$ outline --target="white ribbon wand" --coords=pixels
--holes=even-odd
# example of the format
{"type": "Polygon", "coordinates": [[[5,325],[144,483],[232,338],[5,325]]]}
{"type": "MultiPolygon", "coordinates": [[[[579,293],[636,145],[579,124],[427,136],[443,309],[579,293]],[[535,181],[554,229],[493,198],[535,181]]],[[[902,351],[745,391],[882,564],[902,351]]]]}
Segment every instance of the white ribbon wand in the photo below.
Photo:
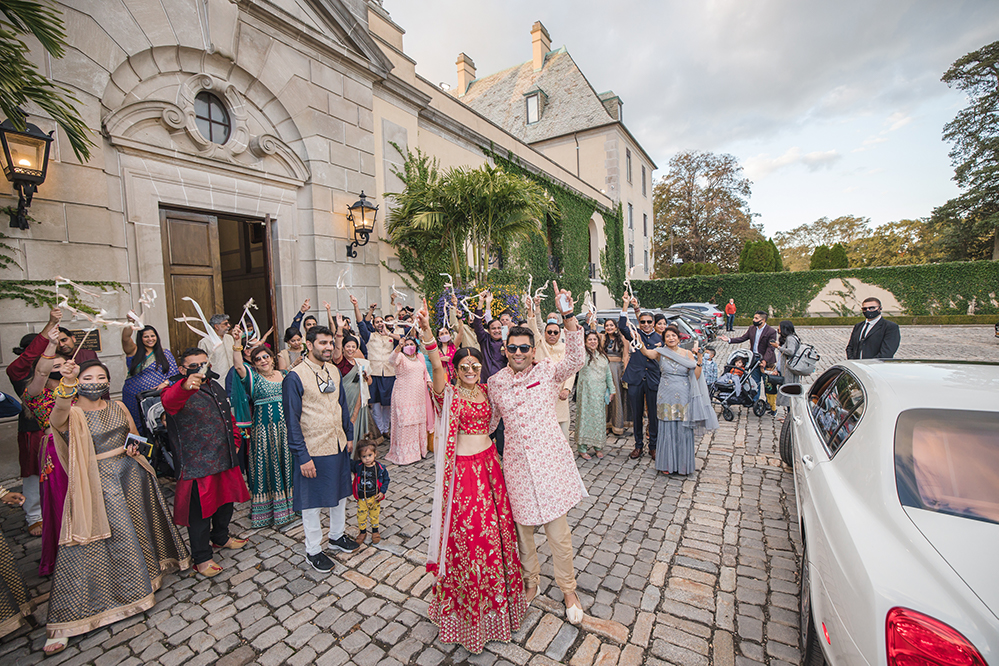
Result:
{"type": "Polygon", "coordinates": [[[127,318],[135,322],[141,330],[145,326],[143,318],[147,310],[152,308],[157,297],[156,291],[150,287],[143,290],[138,302],[141,306],[142,315],[137,315],[133,310],[129,310],[127,314],[127,318]]]}
{"type": "Polygon", "coordinates": [[[464,298],[459,301],[464,308],[467,313],[472,317],[484,318],[486,314],[481,315],[477,315],[468,307],[467,302],[468,300],[473,299],[480,298],[487,293],[488,293],[488,289],[484,289],[477,294],[471,295],[464,298]]]}
{"type": "Polygon", "coordinates": [[[192,303],[199,317],[197,318],[186,316],[176,317],[175,321],[185,323],[190,330],[202,338],[209,340],[212,344],[213,350],[223,344],[214,327],[210,326],[203,313],[201,306],[192,297],[185,297],[181,299],[192,303]],[[193,327],[189,322],[196,322],[199,321],[204,325],[205,330],[201,331],[193,327]]]}
{"type": "Polygon", "coordinates": [[[250,298],[244,306],[244,310],[240,319],[240,324],[247,333],[247,339],[250,340],[260,335],[260,331],[258,325],[250,311],[251,309],[258,309],[253,298],[250,298]],[[252,337],[250,334],[250,328],[245,323],[248,318],[252,329],[252,337]]]}

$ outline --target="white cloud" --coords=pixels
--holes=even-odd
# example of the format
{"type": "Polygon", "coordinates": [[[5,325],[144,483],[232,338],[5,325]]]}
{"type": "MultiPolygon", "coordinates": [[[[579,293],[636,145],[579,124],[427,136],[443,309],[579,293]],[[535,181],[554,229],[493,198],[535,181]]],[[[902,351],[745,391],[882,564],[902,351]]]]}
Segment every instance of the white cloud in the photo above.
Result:
{"type": "Polygon", "coordinates": [[[830,167],[843,157],[835,150],[802,153],[800,148],[796,146],[788,149],[784,154],[778,157],[772,158],[767,154],[762,154],[746,159],[743,165],[745,173],[752,181],[757,182],[765,178],[776,171],[797,164],[804,165],[810,172],[830,167]]]}

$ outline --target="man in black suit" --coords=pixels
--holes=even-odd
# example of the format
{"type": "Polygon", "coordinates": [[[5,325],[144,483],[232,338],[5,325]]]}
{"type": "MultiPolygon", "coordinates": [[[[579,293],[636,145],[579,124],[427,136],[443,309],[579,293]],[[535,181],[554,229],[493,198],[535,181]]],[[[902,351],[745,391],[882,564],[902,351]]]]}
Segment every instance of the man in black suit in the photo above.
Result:
{"type": "MultiPolygon", "coordinates": [[[[622,378],[622,382],[628,384],[628,398],[632,411],[633,430],[635,437],[635,448],[629,457],[635,459],[641,457],[644,445],[643,434],[643,419],[647,409],[648,417],[649,455],[654,459],[658,435],[657,394],[661,376],[659,364],[639,353],[632,353],[622,378]]],[[[638,335],[644,345],[650,349],[663,346],[663,339],[653,328],[654,319],[651,313],[641,311],[637,299],[632,297],[629,302],[634,308],[639,322],[638,335]]],[[[629,303],[626,293],[618,325],[621,334],[630,342],[633,338],[628,319],[627,307],[629,303]]]]}
{"type": "Polygon", "coordinates": [[[885,319],[881,315],[881,301],[876,298],[866,298],[862,304],[862,311],[866,321],[855,324],[846,351],[847,359],[893,358],[900,344],[900,330],[898,325],[885,319]]]}
{"type": "MultiPolygon", "coordinates": [[[[742,337],[731,338],[724,336],[718,336],[718,338],[730,344],[734,344],[749,341],[753,352],[760,354],[767,367],[773,367],[775,360],[774,347],[769,343],[777,340],[778,335],[776,330],[767,324],[768,314],[763,311],[756,311],[753,316],[753,324],[742,337]]],[[[750,375],[762,389],[761,374],[761,369],[759,364],[750,375]]]]}

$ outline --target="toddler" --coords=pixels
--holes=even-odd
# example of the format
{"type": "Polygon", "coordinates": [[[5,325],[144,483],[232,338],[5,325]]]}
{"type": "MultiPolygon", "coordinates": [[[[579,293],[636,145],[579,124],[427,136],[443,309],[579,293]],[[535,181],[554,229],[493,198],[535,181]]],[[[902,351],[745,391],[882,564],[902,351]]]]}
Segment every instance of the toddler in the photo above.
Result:
{"type": "Polygon", "coordinates": [[[379,532],[380,503],[385,497],[389,482],[389,476],[385,467],[376,461],[376,443],[369,439],[362,439],[355,444],[354,457],[351,461],[351,469],[353,476],[352,488],[354,497],[358,500],[357,514],[359,529],[357,543],[363,544],[367,537],[368,523],[370,522],[373,543],[379,543],[381,539],[379,532]]]}
{"type": "Polygon", "coordinates": [[[704,350],[703,357],[703,364],[702,371],[707,386],[712,387],[717,380],[718,376],[718,366],[714,359],[715,357],[715,350],[709,347],[704,350]]]}

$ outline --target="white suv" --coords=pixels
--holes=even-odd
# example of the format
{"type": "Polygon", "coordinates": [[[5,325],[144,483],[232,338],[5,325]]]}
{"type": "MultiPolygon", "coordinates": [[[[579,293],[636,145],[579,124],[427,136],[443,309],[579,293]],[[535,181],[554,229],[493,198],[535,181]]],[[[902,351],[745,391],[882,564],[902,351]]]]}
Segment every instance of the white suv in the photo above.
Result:
{"type": "Polygon", "coordinates": [[[681,308],[698,311],[710,315],[714,316],[717,325],[720,327],[724,325],[725,315],[717,306],[711,303],[701,302],[691,302],[689,303],[679,303],[671,305],[670,308],[681,308]]]}

